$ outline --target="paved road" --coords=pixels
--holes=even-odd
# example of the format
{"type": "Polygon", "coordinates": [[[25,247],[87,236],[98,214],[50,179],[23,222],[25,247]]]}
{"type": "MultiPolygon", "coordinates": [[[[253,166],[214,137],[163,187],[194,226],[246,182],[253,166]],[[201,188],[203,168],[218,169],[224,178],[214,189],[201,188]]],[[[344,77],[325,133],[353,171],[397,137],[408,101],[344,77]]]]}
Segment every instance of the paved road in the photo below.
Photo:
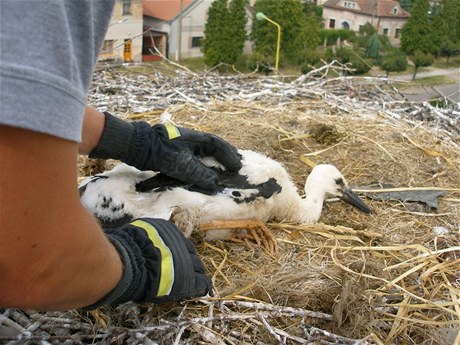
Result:
{"type": "MultiPolygon", "coordinates": [[[[451,81],[451,83],[429,87],[424,87],[418,86],[402,89],[401,92],[411,101],[421,101],[434,98],[438,98],[442,95],[447,97],[454,102],[460,102],[460,69],[456,68],[448,69],[440,69],[429,67],[428,70],[417,74],[416,79],[421,78],[437,76],[447,76],[451,81]]],[[[402,75],[393,78],[390,73],[390,79],[393,81],[410,81],[412,78],[412,74],[402,75]]]]}

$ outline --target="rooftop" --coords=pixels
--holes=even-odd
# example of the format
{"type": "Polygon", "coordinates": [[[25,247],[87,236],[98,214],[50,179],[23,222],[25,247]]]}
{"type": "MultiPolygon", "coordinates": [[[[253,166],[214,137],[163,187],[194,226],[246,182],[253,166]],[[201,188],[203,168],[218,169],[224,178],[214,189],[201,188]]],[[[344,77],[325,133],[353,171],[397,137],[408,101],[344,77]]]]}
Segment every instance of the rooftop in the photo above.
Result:
{"type": "Polygon", "coordinates": [[[325,7],[343,9],[348,11],[364,13],[365,14],[374,15],[380,17],[385,17],[389,16],[394,17],[408,17],[410,14],[400,7],[398,2],[390,0],[349,0],[329,0],[322,5],[325,7]],[[352,8],[339,5],[346,2],[349,3],[356,3],[360,8],[352,8]],[[397,13],[392,13],[396,5],[398,9],[397,13]]]}
{"type": "MultiPolygon", "coordinates": [[[[143,9],[144,15],[161,19],[166,20],[170,20],[179,14],[181,6],[181,0],[143,0],[143,9]]],[[[191,4],[194,0],[182,0],[182,8],[184,9],[191,4]]]]}

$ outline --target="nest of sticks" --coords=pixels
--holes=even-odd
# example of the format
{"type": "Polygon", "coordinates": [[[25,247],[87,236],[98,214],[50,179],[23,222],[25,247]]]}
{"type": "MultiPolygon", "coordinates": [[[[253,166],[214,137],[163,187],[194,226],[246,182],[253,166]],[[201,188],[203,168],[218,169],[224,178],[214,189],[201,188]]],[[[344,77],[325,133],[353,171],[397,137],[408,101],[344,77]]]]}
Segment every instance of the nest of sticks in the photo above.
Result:
{"type": "MultiPolygon", "coordinates": [[[[250,242],[240,245],[228,242],[204,243],[196,233],[193,239],[213,281],[216,296],[162,306],[127,304],[114,308],[103,308],[94,312],[41,313],[8,309],[0,312],[0,322],[20,333],[0,336],[0,342],[9,340],[11,344],[53,343],[82,344],[90,343],[115,344],[427,344],[451,345],[459,343],[460,315],[460,113],[458,108],[442,109],[406,102],[389,81],[376,78],[352,78],[341,75],[345,66],[329,64],[327,73],[322,69],[301,78],[286,79],[240,75],[228,77],[211,74],[200,75],[182,70],[172,73],[136,74],[116,69],[103,69],[97,74],[90,102],[124,117],[156,123],[166,116],[179,125],[217,134],[240,148],[260,151],[283,163],[300,191],[313,164],[330,163],[338,167],[358,193],[372,183],[386,183],[405,190],[421,188],[446,191],[436,211],[416,202],[365,200],[374,212],[370,215],[363,214],[340,202],[326,202],[320,223],[307,225],[282,222],[267,224],[278,240],[279,250],[275,256],[250,242]],[[169,83],[170,104],[153,92],[149,97],[126,88],[135,86],[138,79],[154,88],[169,83]],[[111,91],[97,82],[101,76],[114,82],[111,91]],[[123,78],[126,86],[120,86],[119,78],[123,78]],[[338,73],[331,79],[331,70],[338,73]]],[[[82,159],[81,176],[94,173],[101,169],[100,162],[82,159]]]]}

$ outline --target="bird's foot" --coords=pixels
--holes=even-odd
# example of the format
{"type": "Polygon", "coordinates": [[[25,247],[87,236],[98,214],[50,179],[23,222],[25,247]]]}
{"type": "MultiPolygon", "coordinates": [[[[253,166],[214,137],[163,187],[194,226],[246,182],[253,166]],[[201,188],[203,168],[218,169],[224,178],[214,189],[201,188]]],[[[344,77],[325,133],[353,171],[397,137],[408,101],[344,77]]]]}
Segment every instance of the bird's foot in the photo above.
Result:
{"type": "Polygon", "coordinates": [[[239,243],[245,243],[246,238],[254,241],[259,245],[263,246],[268,252],[273,253],[277,252],[278,248],[276,238],[263,222],[257,219],[243,219],[241,220],[214,220],[210,222],[201,224],[199,230],[208,231],[223,229],[240,229],[247,230],[247,233],[236,232],[232,232],[230,236],[226,239],[239,243]]]}

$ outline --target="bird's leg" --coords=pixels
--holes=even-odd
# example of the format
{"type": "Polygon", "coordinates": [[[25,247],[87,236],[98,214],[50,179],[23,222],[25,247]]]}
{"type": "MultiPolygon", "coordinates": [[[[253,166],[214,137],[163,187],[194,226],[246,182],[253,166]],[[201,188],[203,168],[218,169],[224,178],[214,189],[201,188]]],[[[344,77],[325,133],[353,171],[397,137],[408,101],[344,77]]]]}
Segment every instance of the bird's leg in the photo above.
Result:
{"type": "Polygon", "coordinates": [[[245,234],[235,233],[228,239],[239,242],[246,238],[254,240],[258,245],[262,245],[264,247],[271,253],[275,253],[277,250],[277,241],[275,237],[263,222],[257,219],[243,219],[239,220],[215,220],[205,223],[200,224],[199,229],[203,231],[208,231],[222,229],[245,229],[250,232],[245,234]]]}

